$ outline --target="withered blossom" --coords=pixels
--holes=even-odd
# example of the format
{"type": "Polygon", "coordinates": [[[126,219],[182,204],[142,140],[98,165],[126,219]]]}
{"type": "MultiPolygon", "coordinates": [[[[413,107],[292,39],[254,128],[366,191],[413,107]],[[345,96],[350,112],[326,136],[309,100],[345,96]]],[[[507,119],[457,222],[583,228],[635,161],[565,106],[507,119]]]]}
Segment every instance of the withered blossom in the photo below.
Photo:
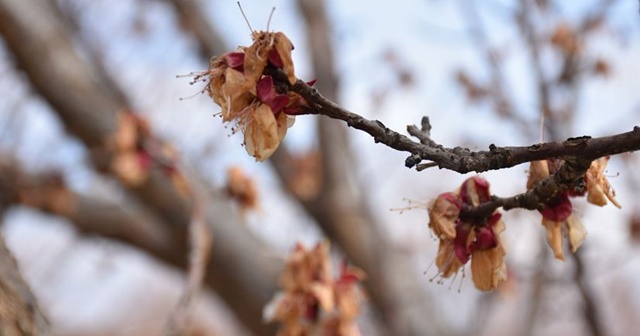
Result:
{"type": "Polygon", "coordinates": [[[472,279],[476,288],[485,291],[497,288],[499,284],[507,279],[507,273],[505,261],[506,252],[499,236],[505,230],[505,226],[501,219],[501,214],[496,211],[486,218],[479,218],[463,221],[458,217],[463,206],[477,206],[490,200],[489,183],[479,176],[468,178],[456,192],[443,193],[434,200],[429,208],[430,227],[440,241],[439,248],[435,263],[442,279],[448,278],[457,273],[470,260],[471,266],[472,279]]]}
{"type": "Polygon", "coordinates": [[[308,109],[306,101],[298,95],[276,86],[272,77],[265,74],[267,69],[281,69],[286,76],[289,84],[294,84],[296,80],[291,54],[293,46],[290,40],[281,32],[260,32],[252,32],[253,43],[248,47],[241,47],[237,50],[212,59],[208,70],[196,76],[195,81],[208,81],[206,89],[216,104],[220,105],[223,122],[233,122],[232,132],[241,131],[244,135],[244,144],[246,151],[258,161],[264,161],[274,153],[285,136],[288,128],[292,126],[296,115],[305,113],[308,109]]]}
{"type": "Polygon", "coordinates": [[[264,317],[266,321],[279,321],[282,325],[277,335],[286,336],[311,335],[327,335],[358,336],[360,333],[355,321],[359,314],[362,295],[357,283],[365,278],[364,271],[344,263],[341,265],[340,273],[335,280],[332,276],[328,242],[323,242],[308,250],[298,243],[287,262],[284,270],[280,278],[280,283],[283,288],[265,308],[264,317]]]}
{"type": "MultiPolygon", "coordinates": [[[[542,215],[542,225],[547,230],[548,243],[557,259],[564,260],[562,238],[564,234],[568,237],[571,250],[575,253],[582,244],[586,236],[586,231],[579,217],[574,212],[570,197],[584,196],[584,192],[577,192],[573,190],[566,190],[560,192],[548,201],[540,211],[542,215]]],[[[620,205],[614,198],[615,194],[606,178],[603,174],[609,157],[594,160],[585,174],[587,201],[596,205],[603,206],[607,204],[607,199],[620,209],[620,205]]],[[[527,189],[532,189],[540,182],[556,172],[558,167],[561,162],[557,160],[543,160],[530,162],[529,176],[527,182],[527,189]]]]}

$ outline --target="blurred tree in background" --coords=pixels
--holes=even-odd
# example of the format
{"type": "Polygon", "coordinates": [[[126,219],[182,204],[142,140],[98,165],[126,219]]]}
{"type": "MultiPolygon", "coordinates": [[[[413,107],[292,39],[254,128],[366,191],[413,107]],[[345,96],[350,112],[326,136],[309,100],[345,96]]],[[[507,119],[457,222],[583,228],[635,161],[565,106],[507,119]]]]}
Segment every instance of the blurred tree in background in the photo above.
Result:
{"type": "MultiPolygon", "coordinates": [[[[434,263],[438,242],[428,229],[427,203],[440,193],[453,190],[470,176],[435,167],[439,162],[418,163],[417,171],[404,168],[408,154],[372,143],[371,136],[325,116],[300,116],[272,157],[260,164],[245,154],[241,139],[215,117],[220,111],[199,86],[175,76],[207,69],[210,58],[251,44],[250,31],[234,1],[163,0],[97,1],[0,0],[0,218],[0,335],[273,335],[279,324],[264,322],[262,313],[277,293],[294,296],[295,265],[323,264],[322,277],[343,285],[360,279],[367,298],[356,324],[361,335],[548,335],[632,335],[640,312],[640,289],[637,284],[640,233],[639,178],[633,171],[639,156],[627,153],[613,156],[605,173],[623,208],[587,206],[583,198],[574,201],[573,210],[590,234],[576,255],[566,250],[564,264],[553,259],[537,211],[515,210],[502,212],[507,228],[502,236],[510,278],[493,292],[477,292],[464,275],[437,285],[434,263]],[[335,267],[303,254],[306,248],[334,261],[335,267]],[[410,198],[412,211],[388,211],[406,206],[401,199],[410,198]]],[[[536,0],[360,2],[285,0],[241,4],[254,30],[264,30],[272,7],[277,7],[269,29],[283,32],[293,42],[297,78],[316,79],[314,87],[327,99],[403,134],[406,126],[429,115],[428,129],[408,131],[426,146],[433,141],[474,151],[496,146],[524,146],[586,135],[599,137],[627,132],[639,121],[636,81],[640,71],[639,5],[634,1],[598,0],[575,2],[536,0]]],[[[496,195],[512,196],[526,191],[528,164],[482,173],[496,195]]],[[[314,292],[322,305],[329,305],[322,288],[314,292]]]]}

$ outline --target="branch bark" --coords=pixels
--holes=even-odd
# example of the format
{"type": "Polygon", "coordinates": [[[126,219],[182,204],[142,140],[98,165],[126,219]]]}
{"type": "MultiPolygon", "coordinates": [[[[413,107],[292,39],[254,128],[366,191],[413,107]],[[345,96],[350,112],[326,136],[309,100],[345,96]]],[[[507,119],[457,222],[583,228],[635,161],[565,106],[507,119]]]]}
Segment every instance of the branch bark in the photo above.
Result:
{"type": "Polygon", "coordinates": [[[35,298],[20,273],[16,262],[12,255],[4,243],[4,238],[0,234],[0,335],[13,336],[27,336],[50,335],[48,323],[40,309],[35,298]]]}
{"type": "MultiPolygon", "coordinates": [[[[23,278],[20,272],[16,261],[12,254],[5,244],[4,237],[0,233],[0,335],[7,336],[31,336],[50,335],[49,325],[36,300],[29,287],[23,278]]],[[[0,201],[0,220],[5,210],[10,203],[10,199],[3,192],[0,201]]],[[[10,182],[3,173],[0,177],[0,192],[6,184],[10,182]]]]}
{"type": "MultiPolygon", "coordinates": [[[[359,115],[349,111],[322,96],[317,90],[299,79],[290,89],[304,97],[311,106],[311,110],[317,114],[344,121],[350,126],[363,131],[371,135],[376,143],[381,143],[396,150],[408,152],[412,154],[405,163],[407,167],[411,168],[423,160],[429,160],[435,162],[439,168],[455,171],[462,174],[474,171],[479,172],[509,168],[524,163],[551,158],[573,157],[591,161],[604,156],[619,154],[640,149],[640,126],[635,126],[632,131],[611,136],[596,138],[585,136],[568,139],[562,142],[549,142],[536,144],[528,146],[514,146],[498,147],[492,144],[487,151],[472,151],[462,147],[448,148],[438,144],[428,145],[413,141],[406,136],[390,129],[378,120],[369,120],[359,115]]],[[[407,126],[410,134],[417,132],[417,126],[407,126]]],[[[277,73],[276,77],[280,79],[282,74],[277,73]]]]}

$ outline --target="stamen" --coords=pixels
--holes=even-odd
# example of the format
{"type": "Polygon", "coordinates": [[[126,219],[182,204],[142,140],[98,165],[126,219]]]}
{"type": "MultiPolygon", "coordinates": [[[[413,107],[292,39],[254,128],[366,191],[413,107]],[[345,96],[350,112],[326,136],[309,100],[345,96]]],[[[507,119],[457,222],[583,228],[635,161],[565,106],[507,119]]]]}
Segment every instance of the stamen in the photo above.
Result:
{"type": "Polygon", "coordinates": [[[461,289],[463,284],[463,281],[466,276],[466,275],[465,271],[466,267],[463,267],[462,270],[462,276],[460,282],[459,288],[458,289],[458,293],[461,293],[461,289]]]}
{"type": "Polygon", "coordinates": [[[435,263],[435,258],[434,261],[433,259],[427,268],[423,273],[423,275],[426,275],[430,269],[435,263]]]}
{"type": "Polygon", "coordinates": [[[237,4],[241,12],[241,13],[245,20],[252,34],[254,33],[254,31],[251,26],[247,17],[244,12],[240,3],[240,1],[238,1],[237,4]]]}
{"type": "Polygon", "coordinates": [[[454,285],[457,278],[459,272],[456,272],[453,279],[452,280],[448,288],[448,290],[451,290],[452,286],[454,285]]]}
{"type": "Polygon", "coordinates": [[[185,97],[181,97],[180,96],[179,101],[183,101],[189,99],[195,98],[197,96],[202,94],[206,92],[207,90],[208,85],[205,85],[204,88],[203,88],[197,92],[189,96],[185,97]]]}
{"type": "Polygon", "coordinates": [[[209,71],[207,70],[203,71],[197,72],[191,72],[187,74],[184,74],[176,75],[176,78],[180,78],[191,77],[198,76],[204,73],[206,73],[209,71]]]}
{"type": "Polygon", "coordinates": [[[270,24],[271,20],[276,8],[274,7],[273,7],[269,17],[268,19],[267,26],[267,32],[269,32],[270,24]]]}

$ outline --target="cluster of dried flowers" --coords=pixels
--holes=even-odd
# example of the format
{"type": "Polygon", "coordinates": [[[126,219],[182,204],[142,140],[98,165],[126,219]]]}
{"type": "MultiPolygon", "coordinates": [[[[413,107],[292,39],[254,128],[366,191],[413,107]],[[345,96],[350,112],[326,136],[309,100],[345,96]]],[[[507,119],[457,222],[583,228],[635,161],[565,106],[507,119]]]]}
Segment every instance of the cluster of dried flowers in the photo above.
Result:
{"type": "Polygon", "coordinates": [[[436,262],[441,279],[446,279],[457,273],[467,262],[471,261],[471,270],[473,283],[478,289],[487,291],[494,289],[503,281],[507,279],[506,263],[504,259],[506,252],[500,238],[500,233],[505,230],[505,226],[501,218],[501,214],[496,211],[486,218],[477,218],[465,221],[461,220],[460,215],[463,206],[475,207],[490,200],[489,183],[478,175],[465,180],[459,189],[455,192],[442,193],[431,204],[429,208],[429,226],[440,242],[436,262]]]}
{"type": "Polygon", "coordinates": [[[192,193],[188,181],[178,168],[178,153],[172,145],[154,136],[150,126],[146,119],[130,110],[123,109],[118,112],[116,133],[108,140],[108,147],[112,155],[109,169],[125,184],[134,187],[139,186],[149,178],[152,168],[156,167],[170,179],[180,194],[186,197],[192,193]]]}
{"type": "Polygon", "coordinates": [[[259,31],[252,33],[253,44],[248,47],[239,47],[237,51],[227,53],[219,57],[212,57],[208,70],[196,76],[195,81],[208,81],[206,89],[216,104],[221,107],[221,115],[224,122],[234,122],[232,132],[242,131],[244,135],[244,144],[246,151],[258,161],[263,161],[272,155],[285,136],[288,128],[292,126],[296,115],[301,114],[306,110],[307,104],[305,100],[294,92],[287,92],[286,86],[277,85],[272,76],[264,74],[270,69],[280,69],[285,73],[290,84],[294,84],[296,80],[291,54],[293,46],[290,40],[281,32],[267,32],[259,31]]]}
{"type": "MultiPolygon", "coordinates": [[[[568,190],[561,192],[546,203],[544,207],[540,212],[542,216],[542,225],[547,230],[548,242],[557,259],[564,260],[562,242],[563,233],[568,236],[571,249],[574,254],[582,244],[586,236],[586,232],[578,216],[573,213],[573,207],[570,198],[583,196],[587,193],[587,201],[592,204],[603,206],[607,204],[607,199],[617,207],[622,207],[615,199],[615,194],[604,174],[609,157],[603,157],[593,162],[585,175],[586,190],[568,190]]],[[[557,171],[561,161],[555,160],[531,161],[527,185],[527,189],[532,189],[541,181],[557,171]]]]}
{"type": "Polygon", "coordinates": [[[280,280],[283,290],[277,294],[265,309],[264,316],[266,321],[277,321],[281,322],[280,336],[327,335],[356,336],[361,335],[355,321],[360,311],[360,303],[363,298],[357,283],[365,277],[363,270],[345,264],[341,265],[340,274],[334,279],[332,275],[332,267],[329,255],[329,242],[323,242],[308,250],[304,246],[297,244],[286,265],[280,280]]]}
{"type": "MultiPolygon", "coordinates": [[[[435,261],[441,281],[456,274],[470,261],[473,284],[480,290],[491,290],[497,288],[499,284],[507,279],[505,259],[506,252],[500,238],[500,233],[506,229],[501,219],[501,214],[496,211],[485,218],[475,218],[462,220],[460,215],[463,208],[476,207],[491,200],[488,181],[476,176],[466,180],[456,192],[450,192],[439,195],[429,206],[429,226],[440,242],[437,256],[435,261]]],[[[576,252],[585,239],[586,232],[578,216],[574,214],[571,198],[587,195],[587,202],[600,206],[606,205],[608,201],[620,209],[620,205],[615,199],[615,193],[604,175],[605,167],[610,157],[604,157],[592,162],[584,177],[586,188],[582,190],[566,190],[559,193],[546,203],[540,211],[542,218],[542,225],[547,231],[549,244],[556,258],[564,261],[562,235],[567,235],[572,252],[576,252]]],[[[527,185],[527,189],[532,189],[540,182],[556,172],[562,161],[558,160],[531,161],[527,185]]]]}

